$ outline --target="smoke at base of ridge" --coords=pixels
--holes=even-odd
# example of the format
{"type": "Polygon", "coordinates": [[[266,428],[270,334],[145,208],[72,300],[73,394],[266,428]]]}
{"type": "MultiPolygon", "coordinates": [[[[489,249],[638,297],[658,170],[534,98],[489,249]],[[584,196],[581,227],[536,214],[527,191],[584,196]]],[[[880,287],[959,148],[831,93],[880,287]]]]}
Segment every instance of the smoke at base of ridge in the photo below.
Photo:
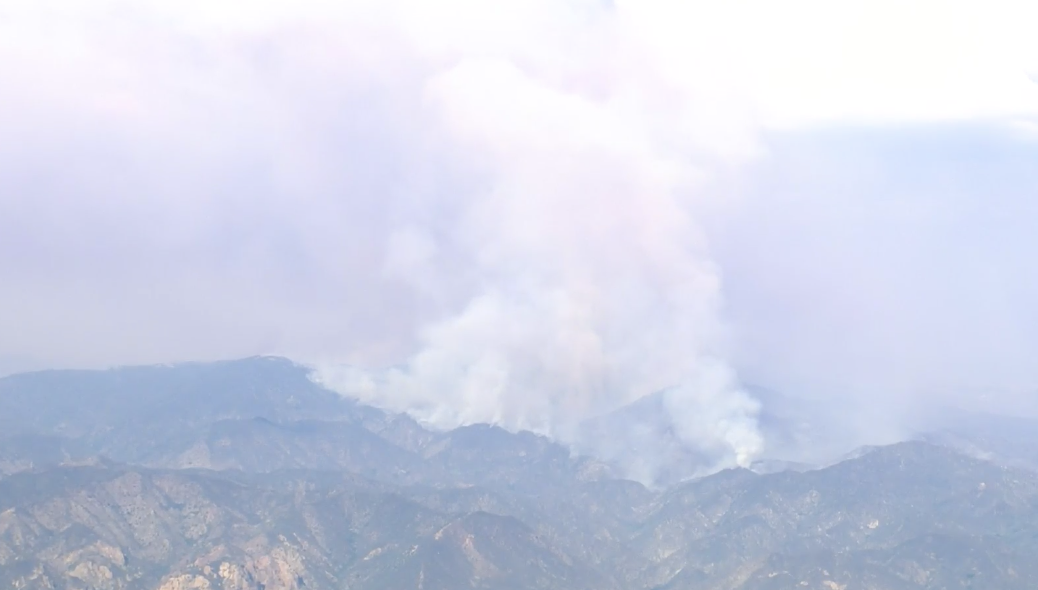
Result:
{"type": "MultiPolygon", "coordinates": [[[[720,241],[702,237],[703,213],[729,206],[712,181],[720,171],[739,169],[762,152],[759,131],[839,124],[1017,117],[1016,128],[1033,139],[1035,38],[1023,12],[1006,19],[1011,7],[924,2],[908,14],[895,2],[871,2],[849,17],[838,5],[814,2],[681,3],[647,0],[370,1],[276,0],[245,5],[230,1],[11,0],[0,9],[0,102],[1,241],[0,354],[76,366],[223,358],[263,352],[370,367],[402,362],[362,395],[445,424],[484,421],[565,434],[568,425],[656,391],[669,391],[668,426],[718,465],[743,463],[760,450],[762,411],[737,383],[747,376],[791,391],[806,383],[837,399],[838,384],[885,375],[893,383],[920,364],[911,350],[952,343],[955,352],[923,359],[930,374],[950,363],[983,381],[990,366],[1022,388],[1031,384],[1029,308],[1032,293],[1001,286],[1036,274],[1005,251],[1034,249],[1029,227],[964,271],[958,260],[977,260],[975,216],[918,252],[919,265],[890,274],[914,243],[888,238],[923,234],[934,209],[947,213],[944,189],[920,207],[904,174],[896,187],[840,182],[819,187],[796,177],[779,200],[773,182],[747,204],[756,219],[720,241]],[[933,256],[943,260],[948,279],[902,308],[889,285],[909,283],[933,256]],[[964,337],[949,317],[971,316],[979,307],[1012,310],[964,337]],[[735,345],[720,318],[737,306],[735,345]],[[840,280],[850,255],[859,286],[840,280]],[[859,186],[873,187],[850,205],[840,198],[859,186]],[[961,288],[973,271],[984,271],[975,290],[961,288]],[[1015,261],[992,278],[990,260],[1015,261]],[[907,220],[894,231],[881,231],[893,215],[907,220]],[[878,223],[863,228],[859,211],[869,212],[878,223]],[[997,358],[978,366],[975,357],[998,350],[997,358]],[[899,196],[877,209],[877,193],[899,196]],[[921,315],[939,331],[906,320],[921,315]]],[[[998,183],[968,188],[970,203],[987,205],[998,183]]],[[[824,165],[799,171],[800,177],[850,177],[824,165]]],[[[831,152],[840,165],[859,164],[853,152],[837,145],[831,152]]],[[[1025,225],[1031,209],[994,207],[1025,225]]]]}
{"type": "MultiPolygon", "coordinates": [[[[474,286],[457,307],[419,328],[418,349],[405,363],[358,388],[326,369],[321,382],[365,401],[409,412],[444,427],[483,422],[556,435],[584,419],[666,388],[675,431],[686,444],[709,454],[717,465],[748,464],[760,451],[762,443],[755,426],[756,404],[740,389],[724,361],[725,331],[719,315],[722,287],[693,213],[697,202],[710,199],[696,152],[680,144],[679,129],[657,128],[652,105],[643,97],[623,96],[627,75],[598,81],[593,95],[575,81],[592,70],[602,56],[594,52],[553,77],[505,59],[466,59],[431,76],[424,89],[441,131],[487,181],[481,190],[464,196],[457,216],[442,227],[411,227],[411,255],[400,255],[411,267],[393,263],[391,271],[399,277],[437,277],[436,256],[442,249],[468,253],[462,275],[474,286]]],[[[680,109],[669,113],[677,122],[686,119],[680,109]]]]}

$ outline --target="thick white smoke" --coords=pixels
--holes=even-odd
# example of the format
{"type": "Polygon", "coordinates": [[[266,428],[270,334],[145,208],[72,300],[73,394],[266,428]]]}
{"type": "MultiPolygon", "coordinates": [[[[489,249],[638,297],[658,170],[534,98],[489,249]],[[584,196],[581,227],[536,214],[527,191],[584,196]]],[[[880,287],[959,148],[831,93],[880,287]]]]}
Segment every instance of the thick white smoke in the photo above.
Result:
{"type": "Polygon", "coordinates": [[[983,90],[963,81],[959,47],[967,46],[984,63],[1000,54],[975,38],[965,38],[963,26],[978,16],[964,8],[915,14],[912,26],[890,27],[888,6],[863,11],[834,10],[823,3],[805,2],[794,7],[744,1],[731,7],[649,0],[481,4],[457,3],[409,20],[408,34],[428,68],[419,86],[441,149],[465,174],[480,180],[461,194],[451,195],[452,215],[401,227],[391,241],[386,274],[408,282],[427,296],[442,296],[446,285],[465,285],[417,329],[416,352],[397,367],[377,373],[325,364],[317,377],[348,395],[410,413],[442,427],[486,421],[514,429],[530,429],[573,441],[618,459],[633,470],[639,461],[621,454],[644,454],[633,473],[649,481],[659,474],[648,458],[675,437],[687,448],[673,452],[711,467],[750,463],[765,446],[756,422],[760,405],[742,390],[728,357],[722,316],[722,281],[702,235],[699,218],[723,197],[710,182],[714,172],[738,165],[759,153],[755,134],[764,126],[793,127],[831,119],[904,120],[1000,115],[1027,103],[1033,92],[1009,79],[992,79],[983,90]],[[598,450],[594,441],[580,440],[578,423],[657,392],[666,424],[613,424],[635,434],[619,433],[598,450]],[[934,41],[948,52],[913,52],[908,50],[928,21],[939,25],[934,41]],[[880,30],[901,53],[874,54],[874,35],[880,30]],[[801,30],[794,22],[812,13],[825,24],[801,30]],[[638,450],[616,448],[616,441],[637,441],[638,450]]]}
{"type": "Polygon", "coordinates": [[[393,277],[416,277],[416,287],[451,281],[451,276],[437,276],[437,252],[467,252],[465,265],[450,269],[472,287],[455,309],[419,328],[418,351],[402,365],[368,378],[355,370],[324,366],[317,375],[323,383],[366,401],[404,411],[443,428],[482,421],[568,438],[581,421],[665,389],[674,433],[717,465],[746,464],[763,450],[756,423],[757,404],[742,391],[724,359],[725,331],[720,318],[721,282],[696,221],[696,207],[710,200],[705,163],[732,145],[715,146],[695,128],[695,98],[671,83],[618,12],[594,6],[568,6],[568,11],[544,10],[535,33],[563,29],[567,34],[532,53],[527,43],[518,54],[466,55],[431,73],[422,89],[447,144],[484,183],[461,198],[459,212],[444,226],[406,228],[394,235],[387,266],[393,277]]]}
{"type": "MultiPolygon", "coordinates": [[[[858,209],[888,219],[867,194],[852,207],[825,184],[809,199],[775,199],[771,185],[744,203],[758,221],[713,241],[740,296],[726,299],[745,319],[737,327],[763,344],[748,363],[744,341],[733,356],[722,317],[722,278],[702,228],[705,213],[730,212],[715,179],[763,153],[760,130],[792,134],[827,125],[993,120],[1031,138],[1038,113],[1033,2],[1002,0],[987,3],[905,2],[594,0],[3,0],[0,4],[0,209],[0,278],[9,288],[0,293],[0,360],[25,356],[41,365],[85,366],[229,357],[273,351],[318,364],[318,377],[341,391],[446,426],[485,421],[552,434],[580,445],[581,422],[658,391],[647,406],[666,423],[600,420],[620,429],[603,454],[659,452],[715,466],[747,463],[762,452],[757,403],[742,391],[733,361],[766,377],[789,367],[791,390],[813,381],[830,364],[835,389],[865,373],[909,391],[911,380],[875,370],[866,353],[844,352],[845,365],[818,362],[846,332],[880,350],[902,340],[884,329],[934,307],[926,297],[896,313],[867,316],[868,329],[838,329],[815,301],[848,261],[839,248],[801,238],[834,218],[856,228],[858,209]],[[804,335],[803,322],[771,301],[784,292],[825,329],[804,335]],[[760,230],[776,219],[781,245],[762,254],[760,230]],[[816,261],[824,279],[805,284],[799,261],[816,261]]],[[[798,195],[811,179],[872,166],[837,146],[834,165],[820,170],[792,161],[789,194],[798,195]]],[[[860,233],[876,267],[896,266],[904,257],[899,248],[875,249],[883,225],[860,233]]],[[[985,340],[965,338],[962,356],[935,355],[928,371],[944,380],[949,357],[986,379],[968,358],[985,340]]],[[[965,299],[933,317],[967,313],[977,306],[965,299]]],[[[861,283],[885,292],[886,284],[857,269],[861,283]]],[[[919,350],[931,349],[934,332],[924,325],[919,350]]],[[[831,243],[854,242],[836,223],[831,243]]],[[[837,314],[835,320],[861,312],[854,300],[837,314]]],[[[987,203],[987,187],[969,198],[987,203]]]]}

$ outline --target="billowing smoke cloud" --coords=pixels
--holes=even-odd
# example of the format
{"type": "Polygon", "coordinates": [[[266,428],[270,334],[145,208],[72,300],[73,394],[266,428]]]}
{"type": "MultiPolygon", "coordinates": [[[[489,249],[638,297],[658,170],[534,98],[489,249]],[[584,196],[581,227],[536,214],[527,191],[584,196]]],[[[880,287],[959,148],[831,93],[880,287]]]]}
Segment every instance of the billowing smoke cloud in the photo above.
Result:
{"type": "MultiPolygon", "coordinates": [[[[712,467],[746,463],[777,447],[768,437],[769,402],[745,394],[744,381],[813,394],[840,408],[848,390],[877,407],[861,428],[832,429],[857,443],[900,434],[901,399],[921,406],[956,383],[1008,383],[1021,392],[1038,383],[1029,354],[1038,338],[1021,313],[1034,298],[1028,277],[1035,242],[1019,223],[1028,218],[1027,173],[1038,112],[1037,53],[1028,4],[869,3],[673,2],[666,0],[347,1],[7,0],[0,5],[0,246],[0,367],[81,366],[219,358],[273,351],[316,364],[320,379],[342,391],[446,427],[481,420],[544,432],[581,446],[588,421],[647,395],[663,423],[635,421],[606,455],[622,454],[631,440],[645,457],[663,451],[712,467]],[[892,142],[903,127],[947,131],[964,121],[980,125],[1011,153],[982,169],[957,164],[978,159],[920,142],[937,172],[918,175],[912,150],[863,149],[884,144],[849,128],[864,125],[892,142]],[[985,231],[971,223],[987,202],[1016,213],[985,231]],[[946,318],[961,318],[959,338],[936,329],[946,318]],[[946,248],[971,230],[976,248],[946,248]],[[926,275],[926,289],[905,286],[926,275]]],[[[979,145],[957,131],[944,145],[979,145]]]]}
{"type": "MultiPolygon", "coordinates": [[[[801,117],[857,116],[862,118],[919,117],[910,101],[889,110],[852,95],[835,98],[815,115],[766,103],[755,114],[741,85],[773,83],[756,77],[760,62],[744,63],[745,70],[718,71],[693,56],[739,55],[731,39],[720,38],[695,21],[700,12],[685,13],[674,6],[621,4],[611,7],[569,4],[571,11],[537,10],[526,34],[543,42],[534,52],[528,44],[501,47],[489,57],[462,46],[459,60],[431,73],[423,89],[445,136],[461,146],[462,158],[485,175],[485,186],[462,199],[455,224],[432,231],[455,240],[447,249],[469,254],[459,272],[471,286],[453,311],[420,326],[417,352],[399,366],[372,375],[352,368],[324,366],[318,378],[348,394],[412,413],[443,428],[479,421],[579,439],[577,423],[657,392],[664,392],[657,426],[695,451],[707,465],[746,464],[762,454],[765,444],[756,424],[760,404],[743,392],[731,366],[721,311],[721,278],[705,242],[698,218],[725,205],[711,175],[724,166],[744,163],[759,152],[754,133],[768,118],[782,124],[801,117]],[[562,30],[565,43],[539,34],[562,30]]],[[[395,276],[418,276],[423,284],[449,282],[434,269],[441,244],[424,232],[410,230],[400,235],[389,264],[395,276]]],[[[979,105],[964,99],[937,117],[973,115],[979,105]]],[[[667,444],[638,435],[646,457],[667,444]]],[[[956,85],[939,72],[928,72],[941,93],[956,85]]],[[[848,75],[815,62],[815,75],[848,75]]],[[[711,15],[736,27],[733,13],[711,15]]],[[[614,428],[614,440],[627,440],[614,428]]],[[[935,90],[923,85],[921,96],[935,90]]]]}
{"type": "MultiPolygon", "coordinates": [[[[541,50],[534,55],[468,56],[430,75],[422,89],[446,139],[484,179],[484,184],[461,198],[457,215],[446,227],[410,228],[394,235],[387,269],[393,276],[445,283],[450,276],[437,276],[436,255],[443,248],[431,234],[447,235],[448,249],[466,253],[460,272],[472,284],[457,309],[418,327],[418,351],[401,366],[369,378],[325,367],[317,376],[325,384],[374,403],[409,412],[442,428],[483,421],[568,438],[583,420],[665,389],[674,430],[687,445],[706,451],[716,464],[748,464],[764,445],[755,423],[757,404],[743,392],[724,360],[724,331],[720,319],[720,280],[695,219],[696,199],[705,199],[703,157],[681,135],[695,129],[680,102],[653,113],[658,94],[640,95],[642,81],[664,83],[653,62],[638,70],[606,69],[607,47],[640,48],[625,36],[616,12],[593,6],[576,6],[570,39],[557,49],[569,59],[541,50]]],[[[546,11],[543,31],[567,23],[546,11]]]]}

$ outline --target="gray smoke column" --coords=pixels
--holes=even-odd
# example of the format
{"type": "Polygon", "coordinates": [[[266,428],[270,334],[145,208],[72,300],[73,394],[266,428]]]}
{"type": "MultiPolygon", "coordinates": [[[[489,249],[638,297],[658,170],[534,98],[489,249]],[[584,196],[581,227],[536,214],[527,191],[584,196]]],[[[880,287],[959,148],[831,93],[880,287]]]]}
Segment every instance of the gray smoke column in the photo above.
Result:
{"type": "Polygon", "coordinates": [[[664,389],[669,419],[681,441],[709,457],[713,466],[746,465],[763,450],[756,423],[758,404],[741,389],[732,369],[725,362],[725,330],[720,319],[721,282],[697,222],[696,209],[710,202],[703,145],[689,145],[699,130],[681,102],[667,102],[663,79],[639,80],[657,73],[600,50],[627,42],[613,13],[597,22],[585,12],[574,35],[572,64],[528,55],[464,57],[429,77],[423,92],[447,147],[466,163],[466,173],[484,179],[480,187],[458,198],[457,214],[448,222],[404,227],[391,239],[386,272],[423,288],[455,282],[471,287],[454,308],[418,328],[416,352],[399,367],[375,373],[326,363],[315,378],[345,394],[410,414],[441,428],[483,422],[571,439],[579,422],[664,389]],[[445,251],[466,253],[449,266],[439,259],[445,251]],[[608,70],[601,67],[606,59],[621,60],[608,70]]]}

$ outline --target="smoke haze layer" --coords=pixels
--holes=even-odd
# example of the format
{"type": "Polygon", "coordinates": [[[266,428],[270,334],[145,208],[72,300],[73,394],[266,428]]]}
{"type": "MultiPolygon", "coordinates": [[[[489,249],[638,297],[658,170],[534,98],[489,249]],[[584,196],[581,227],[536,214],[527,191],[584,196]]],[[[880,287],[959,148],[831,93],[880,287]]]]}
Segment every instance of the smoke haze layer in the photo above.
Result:
{"type": "MultiPolygon", "coordinates": [[[[777,450],[795,459],[797,442],[768,434],[769,403],[746,393],[745,381],[826,403],[835,447],[903,437],[917,414],[961,390],[997,392],[998,408],[1025,406],[1038,387],[1034,232],[1034,158],[1038,124],[1038,49],[1030,4],[867,3],[670,2],[653,0],[417,1],[122,1],[5,0],[0,5],[0,245],[0,370],[161,362],[280,353],[312,364],[317,378],[336,390],[447,427],[481,421],[542,432],[603,454],[620,454],[636,438],[642,455],[669,454],[707,469],[750,462],[777,450]],[[656,393],[663,424],[624,423],[607,449],[585,439],[593,421],[656,393]]],[[[664,467],[648,466],[637,477],[651,481],[664,467]]]]}

